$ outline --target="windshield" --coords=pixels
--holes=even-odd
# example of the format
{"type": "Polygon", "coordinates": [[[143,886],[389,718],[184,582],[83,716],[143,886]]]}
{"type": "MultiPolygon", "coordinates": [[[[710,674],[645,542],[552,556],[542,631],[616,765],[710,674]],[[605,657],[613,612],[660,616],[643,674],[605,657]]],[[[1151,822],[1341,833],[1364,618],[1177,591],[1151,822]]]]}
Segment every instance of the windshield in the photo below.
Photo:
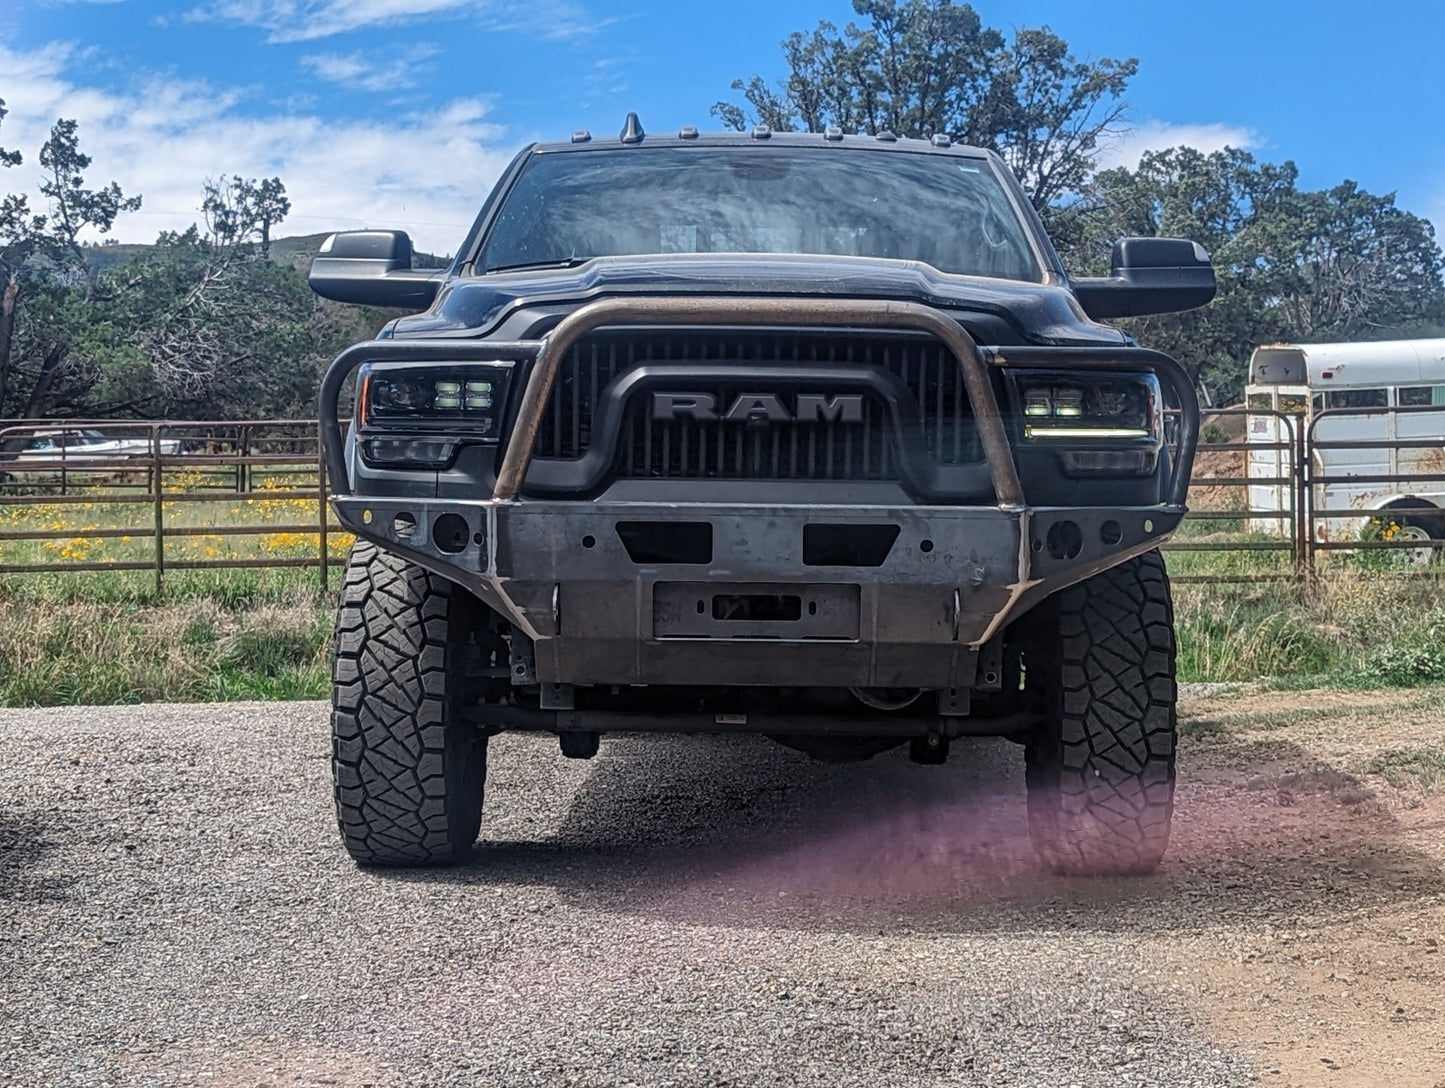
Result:
{"type": "Polygon", "coordinates": [[[943,272],[1038,282],[1041,277],[1025,231],[987,159],[844,149],[698,147],[660,150],[621,150],[536,155],[516,182],[488,236],[478,265],[482,271],[577,262],[598,256],[691,253],[767,253],[880,257],[924,262],[943,272]]]}

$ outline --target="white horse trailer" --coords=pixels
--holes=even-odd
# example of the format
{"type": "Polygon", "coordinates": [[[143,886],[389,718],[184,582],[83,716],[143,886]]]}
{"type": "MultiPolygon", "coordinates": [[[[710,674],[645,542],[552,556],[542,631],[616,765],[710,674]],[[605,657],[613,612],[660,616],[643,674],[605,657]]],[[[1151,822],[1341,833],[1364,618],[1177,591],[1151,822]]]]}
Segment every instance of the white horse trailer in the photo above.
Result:
{"type": "MultiPolygon", "coordinates": [[[[1388,509],[1404,540],[1445,539],[1445,507],[1445,480],[1424,477],[1445,477],[1445,339],[1361,343],[1277,344],[1256,348],[1250,360],[1246,405],[1257,412],[1247,418],[1247,442],[1254,447],[1295,443],[1290,424],[1272,412],[1296,417],[1293,425],[1305,428],[1314,484],[1311,500],[1315,511],[1338,511],[1314,519],[1311,529],[1316,541],[1358,540],[1370,517],[1388,509]]],[[[1250,448],[1247,455],[1247,477],[1260,482],[1249,487],[1250,510],[1289,510],[1291,487],[1266,480],[1289,476],[1294,456],[1282,449],[1250,448]]],[[[1250,522],[1251,531],[1282,533],[1290,528],[1285,520],[1259,519],[1250,522]]]]}

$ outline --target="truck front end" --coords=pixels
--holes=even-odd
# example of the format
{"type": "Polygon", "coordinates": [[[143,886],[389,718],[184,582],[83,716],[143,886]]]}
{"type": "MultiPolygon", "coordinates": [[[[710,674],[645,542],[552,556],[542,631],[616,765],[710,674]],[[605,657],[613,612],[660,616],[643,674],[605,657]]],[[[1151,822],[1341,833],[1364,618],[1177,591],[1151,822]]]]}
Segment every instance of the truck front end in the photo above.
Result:
{"type": "Polygon", "coordinates": [[[1063,871],[1138,871],[1162,855],[1173,782],[1173,640],[1159,547],[1182,519],[1199,415],[1189,378],[1176,363],[1084,318],[1202,294],[1197,246],[1156,240],[1117,251],[1113,277],[1069,284],[1022,195],[993,157],[941,143],[867,151],[828,136],[768,144],[736,137],[698,144],[684,133],[669,154],[534,148],[504,178],[451,274],[429,280],[402,266],[357,266],[378,238],[337,239],[312,274],[321,292],[353,299],[380,284],[436,296],[429,310],[342,354],[325,377],[320,401],[327,468],[338,518],[363,541],[338,623],[337,799],[347,845],[362,862],[451,860],[475,838],[471,796],[444,776],[443,809],[459,788],[466,820],[440,819],[448,835],[394,849],[395,822],[365,788],[368,747],[415,735],[453,764],[503,728],[556,732],[566,755],[590,756],[609,731],[764,732],[824,759],[866,755],[906,741],[916,762],[940,763],[960,735],[1007,735],[1028,746],[1041,852],[1063,871]],[[955,246],[895,226],[901,210],[876,207],[889,185],[972,218],[955,246]],[[389,665],[366,647],[401,622],[417,655],[389,665]],[[1072,734],[1132,753],[1101,771],[1072,734]],[[1120,706],[1087,705],[1100,667],[1123,694],[1120,706]],[[1099,822],[1128,793],[1137,812],[1132,833],[1099,822]],[[381,672],[416,673],[413,705],[381,672]],[[1106,784],[1110,797],[1078,807],[1106,784]]]}

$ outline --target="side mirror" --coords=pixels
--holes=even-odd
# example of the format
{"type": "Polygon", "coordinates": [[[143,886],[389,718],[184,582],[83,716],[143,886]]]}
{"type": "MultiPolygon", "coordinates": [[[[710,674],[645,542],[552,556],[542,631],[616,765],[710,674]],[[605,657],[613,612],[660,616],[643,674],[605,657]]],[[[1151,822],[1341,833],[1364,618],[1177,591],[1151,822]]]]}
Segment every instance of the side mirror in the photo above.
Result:
{"type": "Polygon", "coordinates": [[[1205,305],[1215,297],[1217,285],[1209,254],[1195,242],[1178,239],[1148,238],[1127,238],[1114,243],[1110,277],[1078,277],[1071,281],[1072,290],[1085,312],[1095,320],[1186,311],[1205,305]]]}
{"type": "Polygon", "coordinates": [[[320,296],[342,302],[421,310],[430,306],[438,293],[445,271],[437,269],[412,269],[412,241],[404,231],[367,231],[338,232],[326,239],[312,264],[308,279],[311,289],[320,296]]]}

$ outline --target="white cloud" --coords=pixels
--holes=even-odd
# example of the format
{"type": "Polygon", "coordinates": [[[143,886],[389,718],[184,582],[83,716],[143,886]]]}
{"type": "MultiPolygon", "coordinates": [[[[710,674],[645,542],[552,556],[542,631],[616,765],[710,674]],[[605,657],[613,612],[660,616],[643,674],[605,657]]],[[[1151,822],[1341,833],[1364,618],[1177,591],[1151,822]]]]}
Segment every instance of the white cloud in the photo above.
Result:
{"type": "Polygon", "coordinates": [[[320,78],[346,87],[380,93],[402,91],[417,85],[419,75],[423,73],[425,60],[437,52],[435,47],[421,46],[410,50],[398,57],[384,59],[357,52],[346,54],[315,54],[302,57],[302,62],[320,78]]]}
{"type": "Polygon", "coordinates": [[[502,128],[488,120],[489,102],[476,98],[457,99],[435,112],[379,120],[339,121],[310,112],[243,113],[247,91],[156,78],[129,92],[109,92],[75,83],[69,73],[83,55],[67,45],[53,44],[30,53],[0,49],[0,69],[7,73],[3,91],[9,113],[0,129],[0,146],[25,152],[25,166],[7,172],[0,183],[36,184],[36,154],[57,117],[77,119],[82,150],[94,159],[87,178],[93,185],[116,179],[127,194],[143,195],[142,210],[121,217],[111,235],[125,241],[152,241],[160,230],[182,230],[198,220],[203,180],[218,176],[281,177],[294,207],[282,231],[297,234],[371,226],[407,229],[421,250],[451,253],[461,241],[489,187],[511,157],[502,128]],[[434,164],[445,169],[420,169],[417,164],[434,164]]]}
{"type": "Polygon", "coordinates": [[[589,35],[607,22],[591,18],[574,0],[211,0],[187,13],[191,20],[232,22],[263,29],[272,43],[312,41],[369,27],[388,26],[434,18],[473,15],[493,29],[521,30],[546,39],[567,39],[589,35]]]}
{"type": "Polygon", "coordinates": [[[629,73],[635,62],[635,53],[629,51],[628,55],[602,58],[595,61],[583,78],[580,104],[583,109],[589,108],[597,101],[606,97],[614,98],[627,92],[630,88],[629,73]]]}
{"type": "Polygon", "coordinates": [[[1133,127],[1101,148],[1098,165],[1103,169],[1119,166],[1136,167],[1145,152],[1185,146],[1207,153],[1230,147],[1244,149],[1256,148],[1260,142],[1255,132],[1248,128],[1221,123],[1191,124],[1173,124],[1156,121],[1149,121],[1133,127]]]}

